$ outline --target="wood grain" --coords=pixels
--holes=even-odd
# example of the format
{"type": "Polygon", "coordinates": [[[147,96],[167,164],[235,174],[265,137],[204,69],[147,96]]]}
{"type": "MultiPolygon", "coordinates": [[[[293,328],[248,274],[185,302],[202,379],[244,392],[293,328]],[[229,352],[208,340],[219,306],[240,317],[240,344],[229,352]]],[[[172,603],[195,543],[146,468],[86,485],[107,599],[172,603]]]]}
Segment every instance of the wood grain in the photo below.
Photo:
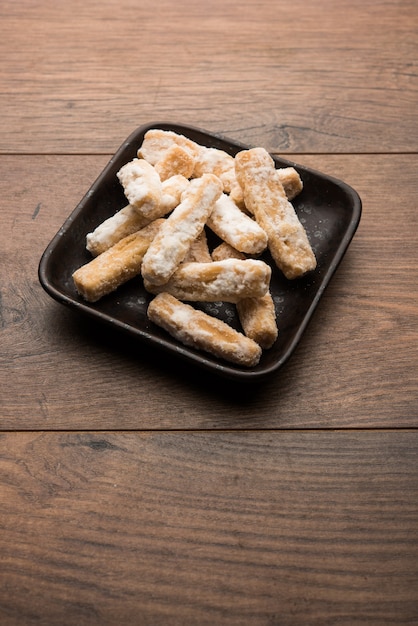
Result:
{"type": "Polygon", "coordinates": [[[51,300],[38,283],[37,266],[44,248],[95,179],[109,158],[104,156],[6,156],[0,157],[1,345],[0,429],[115,429],[408,427],[416,426],[418,389],[418,288],[416,277],[418,254],[415,207],[417,191],[417,156],[341,156],[304,156],[300,161],[346,181],[358,190],[363,200],[363,215],[358,232],[294,355],[283,370],[261,385],[243,389],[196,371],[176,361],[96,326],[51,300]]]}
{"type": "Polygon", "coordinates": [[[418,426],[418,236],[417,232],[418,102],[417,41],[418,5],[414,0],[312,0],[237,2],[233,0],[100,0],[1,0],[0,11],[0,626],[196,626],[323,626],[418,625],[418,426]],[[364,202],[359,230],[291,360],[270,381],[243,388],[210,376],[98,326],[51,300],[38,283],[37,269],[41,253],[124,139],[138,126],[155,120],[192,124],[247,144],[260,145],[352,184],[364,202]]]}
{"type": "Polygon", "coordinates": [[[365,11],[363,0],[302,0],[248,3],[218,0],[197,4],[192,0],[121,0],[117,2],[93,0],[69,0],[64,3],[3,0],[0,5],[0,101],[1,119],[0,152],[39,153],[114,152],[124,138],[140,124],[161,120],[192,124],[253,144],[260,142],[268,149],[290,152],[416,152],[418,144],[417,71],[417,38],[418,4],[413,0],[397,2],[369,2],[365,11]]]}
{"type": "Polygon", "coordinates": [[[418,436],[417,432],[288,433],[225,433],[83,434],[4,434],[0,436],[1,525],[0,620],[6,626],[39,624],[82,625],[151,624],[297,625],[304,624],[414,624],[418,618],[417,586],[418,582],[418,509],[416,499],[416,479],[418,468],[418,436]]]}

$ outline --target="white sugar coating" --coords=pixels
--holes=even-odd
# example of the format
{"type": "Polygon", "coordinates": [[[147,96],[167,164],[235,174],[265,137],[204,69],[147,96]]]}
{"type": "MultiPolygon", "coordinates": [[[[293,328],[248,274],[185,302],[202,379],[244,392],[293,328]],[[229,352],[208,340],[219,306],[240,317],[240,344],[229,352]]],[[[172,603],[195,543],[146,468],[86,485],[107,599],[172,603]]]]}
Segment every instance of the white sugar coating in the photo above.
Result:
{"type": "Polygon", "coordinates": [[[186,190],[189,185],[189,180],[182,175],[178,174],[168,178],[162,182],[162,192],[167,194],[174,195],[180,195],[186,190]]]}
{"type": "Polygon", "coordinates": [[[188,215],[193,206],[189,199],[185,199],[174,210],[172,214],[178,221],[175,229],[171,229],[171,224],[166,224],[166,228],[162,228],[161,236],[164,240],[163,246],[161,246],[160,253],[153,257],[154,261],[153,263],[154,269],[157,273],[165,273],[167,269],[171,267],[173,258],[176,257],[179,250],[183,250],[188,245],[189,241],[194,239],[198,236],[202,229],[202,225],[201,212],[195,211],[192,215],[188,215]]]}
{"type": "Polygon", "coordinates": [[[290,201],[302,191],[303,187],[303,183],[297,171],[292,167],[285,168],[280,168],[277,170],[279,178],[284,188],[287,197],[290,201]]]}
{"type": "Polygon", "coordinates": [[[241,299],[251,297],[255,298],[264,296],[268,290],[271,276],[271,267],[262,261],[251,259],[240,260],[235,258],[211,262],[190,262],[182,263],[166,282],[160,285],[153,284],[144,279],[145,288],[152,293],[157,294],[163,292],[169,293],[180,300],[210,302],[228,302],[235,303],[241,299]]]}
{"type": "MultiPolygon", "coordinates": [[[[106,243],[111,237],[116,229],[123,225],[127,221],[128,217],[123,211],[125,210],[123,209],[103,222],[91,233],[88,234],[86,238],[87,240],[87,244],[100,241],[106,243]]],[[[128,204],[129,212],[133,212],[135,210],[128,204]]],[[[88,244],[86,248],[89,248],[88,244]]]]}
{"type": "Polygon", "coordinates": [[[174,337],[186,345],[205,351],[232,362],[249,367],[256,365],[259,361],[261,354],[261,349],[258,344],[222,321],[179,301],[179,300],[166,293],[162,293],[151,302],[148,308],[148,316],[150,320],[164,328],[174,337]]]}
{"type": "MultiPolygon", "coordinates": [[[[133,205],[128,205],[103,222],[91,233],[86,236],[86,247],[94,255],[100,253],[118,241],[119,239],[132,233],[149,223],[150,219],[142,214],[145,211],[143,207],[140,213],[133,205]]],[[[181,195],[190,183],[183,175],[175,175],[162,183],[161,188],[162,192],[161,199],[159,206],[155,206],[152,211],[152,215],[154,219],[164,216],[176,207],[180,201],[181,195]]],[[[127,175],[127,172],[121,174],[128,176],[129,170],[127,175]]]]}
{"type": "Polygon", "coordinates": [[[162,182],[162,191],[161,204],[164,209],[164,214],[174,209],[178,205],[181,200],[182,193],[186,190],[190,183],[188,179],[181,175],[175,175],[162,182]]]}
{"type": "MultiPolygon", "coordinates": [[[[214,319],[209,321],[206,325],[200,322],[205,314],[202,312],[198,312],[189,305],[184,305],[177,308],[173,308],[170,314],[170,320],[176,327],[176,331],[179,337],[186,343],[193,346],[200,345],[203,340],[210,344],[213,340],[214,329],[212,325],[214,322],[220,331],[228,330],[228,334],[232,328],[228,329],[223,326],[223,322],[214,319]]],[[[242,359],[244,355],[243,351],[239,349],[239,344],[235,344],[235,348],[238,352],[239,358],[242,359]]],[[[224,343],[228,343],[227,335],[225,334],[224,343]]]]}
{"type": "Polygon", "coordinates": [[[173,310],[171,314],[171,318],[174,324],[181,327],[181,326],[186,327],[188,326],[195,313],[195,311],[190,307],[183,306],[185,307],[179,307],[173,310]]]}
{"type": "Polygon", "coordinates": [[[293,206],[287,198],[278,172],[274,167],[274,163],[270,155],[262,148],[254,148],[237,154],[235,158],[237,178],[243,188],[246,205],[255,216],[257,221],[268,235],[270,251],[277,265],[289,279],[296,278],[316,267],[316,260],[308,239],[307,234],[296,213],[293,206]]]}
{"type": "Polygon", "coordinates": [[[174,175],[180,174],[188,178],[192,176],[195,162],[195,158],[191,155],[189,151],[178,145],[174,145],[167,149],[160,159],[154,166],[162,181],[163,181],[174,175]]]}
{"type": "Polygon", "coordinates": [[[257,222],[242,212],[228,195],[223,194],[216,202],[207,223],[210,228],[222,239],[238,251],[250,254],[259,254],[267,247],[267,235],[257,222]]]}
{"type": "Polygon", "coordinates": [[[197,143],[180,134],[170,131],[166,131],[159,129],[151,129],[146,132],[142,143],[137,153],[137,156],[148,161],[151,165],[155,165],[173,145],[177,145],[189,152],[192,157],[196,158],[200,152],[201,148],[197,143]]]}
{"type": "Polygon", "coordinates": [[[205,173],[212,173],[219,177],[223,184],[224,191],[229,192],[237,183],[235,173],[235,162],[233,157],[224,151],[219,149],[202,147],[196,162],[193,175],[197,177],[201,176],[205,173]]]}
{"type": "Polygon", "coordinates": [[[222,185],[218,178],[212,175],[206,175],[192,181],[182,195],[181,203],[175,208],[162,227],[147,252],[144,258],[142,271],[145,278],[156,284],[161,284],[166,281],[185,257],[192,243],[202,231],[215,202],[222,192],[222,185]]]}
{"type": "Polygon", "coordinates": [[[142,214],[151,218],[155,217],[152,212],[160,204],[162,193],[162,186],[160,178],[154,168],[146,161],[142,159],[135,159],[127,163],[118,171],[117,176],[124,189],[125,196],[133,207],[140,209],[142,214]]]}
{"type": "Polygon", "coordinates": [[[229,301],[231,297],[235,300],[243,296],[247,296],[247,292],[253,290],[255,286],[259,292],[257,295],[263,295],[268,290],[271,273],[270,267],[262,261],[254,260],[249,260],[227,259],[223,261],[211,263],[213,270],[215,265],[221,269],[212,282],[205,283],[207,297],[213,298],[216,300],[220,298],[229,301]]]}
{"type": "Polygon", "coordinates": [[[100,254],[124,237],[133,233],[147,225],[150,220],[141,216],[130,204],[113,215],[97,226],[93,232],[87,234],[86,239],[86,249],[94,256],[100,254]]]}

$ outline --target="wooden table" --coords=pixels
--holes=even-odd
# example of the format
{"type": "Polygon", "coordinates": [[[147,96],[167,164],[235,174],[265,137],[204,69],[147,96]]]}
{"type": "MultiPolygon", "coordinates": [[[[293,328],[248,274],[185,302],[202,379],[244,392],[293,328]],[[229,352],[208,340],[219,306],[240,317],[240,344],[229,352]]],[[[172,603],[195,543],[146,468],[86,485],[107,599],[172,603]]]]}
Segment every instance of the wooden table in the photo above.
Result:
{"type": "Polygon", "coordinates": [[[0,243],[1,265],[0,302],[1,382],[0,409],[0,621],[1,625],[181,625],[418,624],[418,221],[418,79],[418,6],[415,0],[341,0],[239,3],[235,0],[152,0],[69,0],[65,3],[1,0],[0,5],[1,90],[0,99],[0,243]],[[96,326],[53,301],[40,286],[36,272],[41,253],[124,139],[138,126],[158,120],[194,125],[250,145],[255,145],[344,180],[358,191],[364,204],[361,225],[297,349],[285,367],[261,384],[243,387],[209,376],[96,326]]]}

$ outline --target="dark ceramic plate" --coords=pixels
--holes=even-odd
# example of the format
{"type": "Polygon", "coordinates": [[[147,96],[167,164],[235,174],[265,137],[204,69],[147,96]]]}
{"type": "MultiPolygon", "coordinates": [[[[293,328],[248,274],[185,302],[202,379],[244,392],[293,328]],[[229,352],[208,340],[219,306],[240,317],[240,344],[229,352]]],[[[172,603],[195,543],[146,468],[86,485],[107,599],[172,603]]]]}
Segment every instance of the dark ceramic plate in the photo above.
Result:
{"type": "MultiPolygon", "coordinates": [[[[301,338],[324,290],[338,266],[357,228],[361,214],[361,200],[353,189],[341,181],[283,159],[275,158],[277,167],[295,166],[303,180],[304,190],[293,202],[296,212],[305,227],[318,261],[316,270],[304,278],[293,281],[286,280],[277,268],[272,271],[271,292],[275,303],[280,337],[271,349],[265,350],[259,364],[250,369],[237,366],[182,345],[147,319],[146,310],[151,297],[145,290],[139,277],[132,280],[113,293],[92,304],[85,302],[77,293],[72,282],[72,273],[91,258],[85,247],[85,235],[127,203],[116,174],[122,165],[134,158],[147,130],[154,128],[176,131],[205,146],[221,149],[232,155],[247,147],[196,128],[166,123],[153,123],[137,129],[123,144],[45,250],[39,265],[39,278],[44,289],[56,300],[96,319],[128,332],[135,338],[161,349],[167,350],[189,361],[226,377],[245,380],[259,379],[275,371],[287,361],[301,338]]],[[[207,312],[219,317],[239,329],[234,304],[215,303],[200,306],[207,312]]],[[[271,261],[266,253],[265,260],[271,261]]]]}

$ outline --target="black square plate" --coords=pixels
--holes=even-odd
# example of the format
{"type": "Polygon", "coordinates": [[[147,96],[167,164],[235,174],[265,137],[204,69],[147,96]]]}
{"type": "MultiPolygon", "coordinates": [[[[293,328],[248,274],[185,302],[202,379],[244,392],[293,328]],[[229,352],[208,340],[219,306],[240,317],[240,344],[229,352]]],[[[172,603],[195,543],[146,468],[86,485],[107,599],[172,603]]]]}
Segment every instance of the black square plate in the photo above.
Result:
{"type": "MultiPolygon", "coordinates": [[[[116,175],[121,166],[134,158],[147,130],[157,128],[183,134],[201,145],[221,149],[232,155],[248,147],[193,127],[167,123],[153,123],[138,128],[122,145],[45,250],[39,265],[39,279],[46,292],[56,300],[96,319],[128,332],[134,337],[159,349],[164,349],[214,372],[230,378],[247,381],[264,377],[274,372],[286,362],[298,343],[325,289],[346,251],[359,223],[361,214],[361,201],[357,193],[345,183],[313,170],[279,158],[274,159],[277,167],[295,166],[303,181],[303,192],[293,200],[293,205],[306,230],[318,262],[316,270],[303,278],[293,281],[286,280],[279,270],[272,269],[271,291],[275,304],[280,335],[272,348],[264,351],[259,364],[250,369],[230,364],[204,353],[182,345],[147,319],[146,310],[151,297],[145,290],[139,276],[96,303],[87,303],[76,292],[72,278],[73,272],[91,259],[85,247],[86,234],[128,203],[116,175]]],[[[223,303],[212,303],[200,306],[208,313],[219,317],[239,329],[234,305],[223,303]]],[[[264,259],[272,263],[267,252],[264,259]]]]}

